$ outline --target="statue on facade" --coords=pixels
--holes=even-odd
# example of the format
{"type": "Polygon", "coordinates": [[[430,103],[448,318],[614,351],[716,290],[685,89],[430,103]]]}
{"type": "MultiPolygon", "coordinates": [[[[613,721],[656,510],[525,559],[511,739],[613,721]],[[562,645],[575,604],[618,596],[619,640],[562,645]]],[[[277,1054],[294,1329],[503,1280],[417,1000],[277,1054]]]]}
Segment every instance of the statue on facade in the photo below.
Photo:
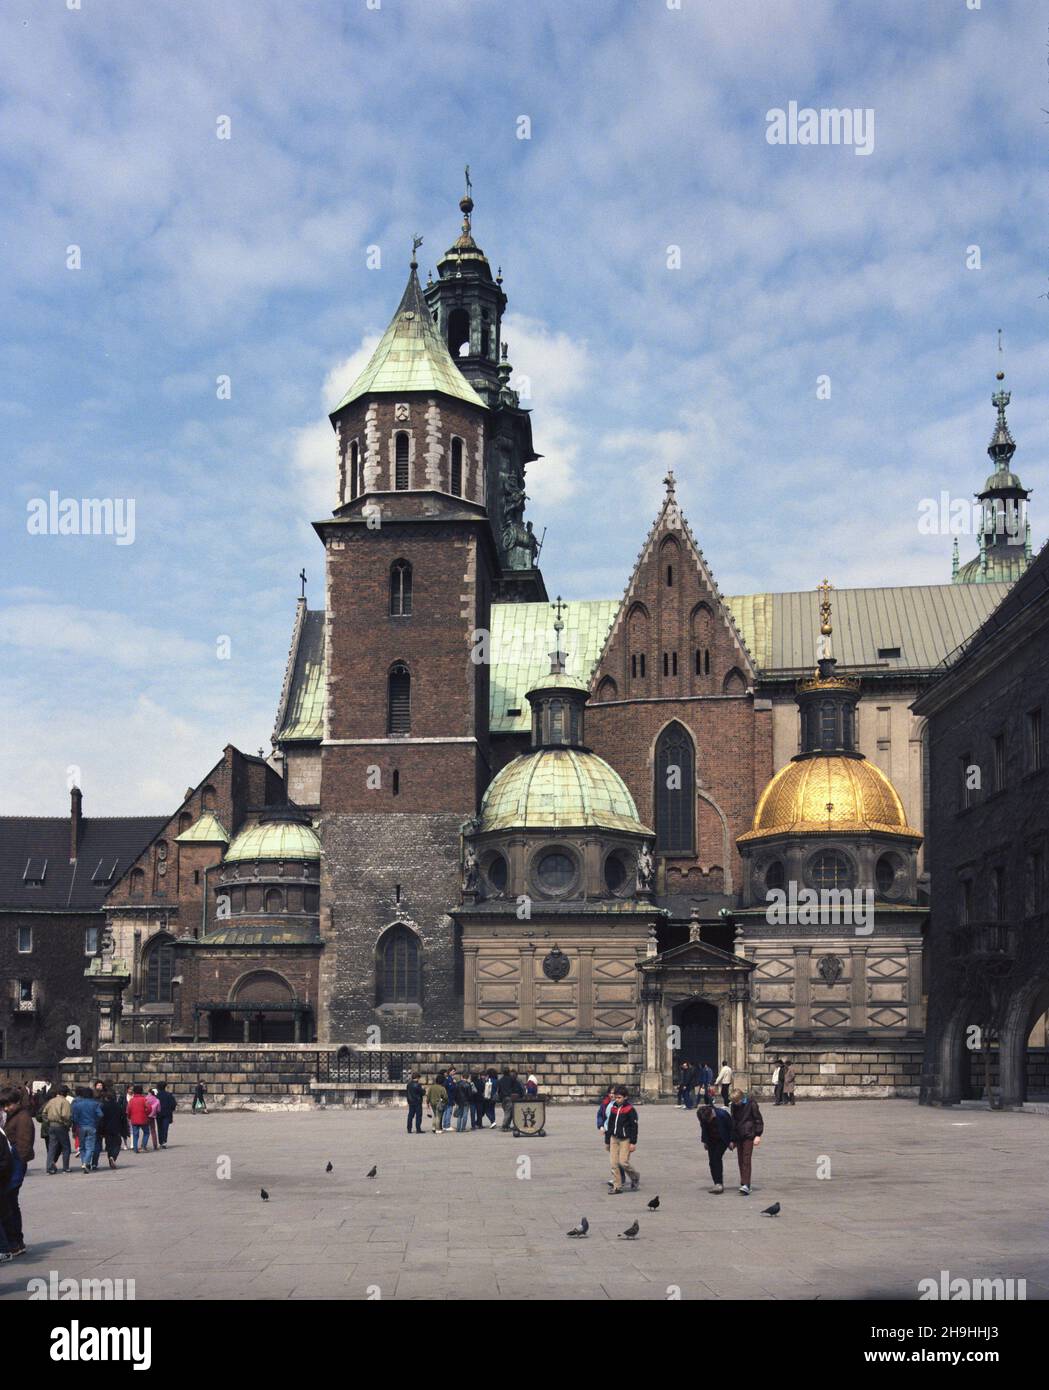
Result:
{"type": "Polygon", "coordinates": [[[464,893],[476,893],[478,886],[479,871],[477,858],[472,845],[468,845],[465,850],[462,873],[462,885],[464,893]]]}
{"type": "Polygon", "coordinates": [[[652,892],[655,868],[654,860],[650,845],[646,841],[638,851],[637,866],[637,892],[647,893],[652,892]]]}

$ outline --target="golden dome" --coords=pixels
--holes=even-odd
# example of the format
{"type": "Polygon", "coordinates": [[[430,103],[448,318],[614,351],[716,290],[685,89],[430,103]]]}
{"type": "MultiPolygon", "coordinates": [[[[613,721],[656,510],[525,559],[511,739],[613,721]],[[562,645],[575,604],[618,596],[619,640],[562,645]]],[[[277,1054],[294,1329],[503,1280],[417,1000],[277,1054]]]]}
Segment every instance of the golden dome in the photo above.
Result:
{"type": "Polygon", "coordinates": [[[866,759],[836,755],[805,757],[787,764],[770,781],[758,801],[752,829],[739,837],[739,844],[786,833],[801,835],[853,833],[881,833],[921,840],[921,834],[908,825],[902,802],[890,779],[866,759]]]}

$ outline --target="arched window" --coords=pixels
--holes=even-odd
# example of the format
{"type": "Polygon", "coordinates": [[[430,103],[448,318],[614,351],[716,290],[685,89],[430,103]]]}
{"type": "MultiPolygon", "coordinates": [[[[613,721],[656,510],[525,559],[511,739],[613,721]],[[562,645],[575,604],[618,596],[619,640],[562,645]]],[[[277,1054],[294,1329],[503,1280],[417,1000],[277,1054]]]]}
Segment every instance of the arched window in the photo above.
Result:
{"type": "Polygon", "coordinates": [[[411,678],[407,666],[402,663],[396,663],[390,670],[388,681],[388,733],[393,734],[409,734],[411,725],[411,678]]]}
{"type": "Polygon", "coordinates": [[[165,936],[157,939],[147,946],[143,963],[143,971],[145,986],[145,1003],[170,1003],[172,998],[172,980],[174,973],[174,948],[171,938],[165,936]]]}
{"type": "Polygon", "coordinates": [[[695,781],[694,751],[691,738],[683,726],[675,722],[668,726],[659,737],[656,754],[655,816],[656,820],[657,852],[667,854],[686,854],[694,851],[695,781]]]}
{"type": "Polygon", "coordinates": [[[409,486],[409,438],[406,432],[400,431],[395,438],[395,490],[407,490],[409,486]]]}
{"type": "Polygon", "coordinates": [[[456,308],[448,317],[448,347],[453,358],[468,355],[470,350],[470,321],[468,312],[462,308],[456,308]]]}
{"type": "Polygon", "coordinates": [[[145,875],[143,868],[137,867],[131,871],[129,883],[129,889],[131,897],[141,897],[144,892],[145,875]]]}
{"type": "Polygon", "coordinates": [[[451,449],[451,471],[450,490],[453,495],[463,496],[463,443],[461,439],[453,438],[451,449]]]}
{"type": "Polygon", "coordinates": [[[178,823],[178,833],[180,835],[190,828],[193,822],[190,812],[183,812],[179,814],[178,823]]]}
{"type": "Polygon", "coordinates": [[[743,695],[746,690],[746,682],[741,672],[737,668],[733,668],[725,675],[722,686],[723,693],[731,695],[743,695]]]}
{"type": "Polygon", "coordinates": [[[282,890],[275,888],[266,889],[264,904],[264,911],[268,913],[277,913],[282,911],[284,906],[282,890]]]}
{"type": "Polygon", "coordinates": [[[208,812],[214,812],[216,803],[216,794],[214,786],[208,784],[203,789],[201,802],[203,811],[208,812]]]}
{"type": "Polygon", "coordinates": [[[395,616],[410,616],[412,612],[412,601],[413,591],[412,568],[409,562],[400,558],[391,566],[390,577],[390,615],[395,616]]]}
{"type": "Polygon", "coordinates": [[[360,493],[359,464],[359,447],[358,440],[353,440],[350,446],[350,501],[355,500],[360,493]]]}
{"type": "Polygon", "coordinates": [[[599,702],[616,700],[618,692],[616,683],[613,678],[607,676],[602,679],[597,688],[596,701],[599,702]]]}
{"type": "Polygon", "coordinates": [[[420,956],[418,938],[405,926],[397,923],[384,934],[379,947],[377,977],[377,1003],[382,1004],[413,1004],[421,1002],[420,956]]]}

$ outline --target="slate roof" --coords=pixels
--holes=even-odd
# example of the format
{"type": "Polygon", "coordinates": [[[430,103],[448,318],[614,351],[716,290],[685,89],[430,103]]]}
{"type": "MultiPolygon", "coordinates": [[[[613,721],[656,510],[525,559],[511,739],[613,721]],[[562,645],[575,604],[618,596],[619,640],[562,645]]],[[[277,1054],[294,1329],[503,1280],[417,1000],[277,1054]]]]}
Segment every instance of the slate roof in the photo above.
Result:
{"type": "Polygon", "coordinates": [[[168,823],[169,817],[107,817],[83,818],[78,859],[70,863],[70,816],[60,817],[0,817],[0,911],[85,911],[101,909],[106,894],[144,848],[168,823]],[[28,866],[37,875],[47,861],[41,886],[32,886],[24,880],[28,866]]]}
{"type": "MultiPolygon", "coordinates": [[[[1012,589],[1007,583],[842,589],[833,591],[833,651],[841,667],[856,673],[911,676],[933,672],[980,628],[1012,589]],[[881,655],[899,648],[899,657],[881,655]]],[[[528,733],[531,710],[525,697],[549,673],[549,653],[555,644],[549,603],[493,603],[490,687],[490,717],[492,733],[528,733]]],[[[819,595],[815,590],[790,593],[761,593],[724,599],[760,674],[767,679],[795,677],[813,668],[819,627],[819,595]]],[[[323,735],[324,612],[307,613],[295,656],[280,740],[319,740],[323,735]]],[[[565,606],[562,646],[568,654],[567,673],[589,682],[620,608],[620,599],[572,600],[565,606]]]]}
{"type": "Polygon", "coordinates": [[[433,322],[413,265],[402,299],[386,331],[366,367],[336,407],[336,412],[363,395],[376,393],[439,392],[484,409],[484,403],[460,371],[433,322]]]}

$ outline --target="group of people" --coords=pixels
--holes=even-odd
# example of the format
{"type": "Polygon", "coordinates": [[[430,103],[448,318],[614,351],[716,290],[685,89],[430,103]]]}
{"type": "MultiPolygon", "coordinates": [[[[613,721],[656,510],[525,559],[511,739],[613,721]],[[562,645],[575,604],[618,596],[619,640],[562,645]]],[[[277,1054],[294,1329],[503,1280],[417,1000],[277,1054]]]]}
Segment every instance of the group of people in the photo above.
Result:
{"type": "Polygon", "coordinates": [[[474,1131],[482,1129],[486,1118],[490,1127],[508,1131],[513,1127],[513,1101],[538,1094],[538,1079],[531,1074],[523,1084],[516,1071],[505,1065],[500,1074],[494,1068],[459,1074],[452,1065],[438,1072],[428,1087],[423,1086],[419,1073],[413,1073],[405,1088],[408,1104],[407,1133],[421,1133],[424,1105],[434,1133],[474,1131]],[[502,1111],[501,1124],[497,1124],[497,1104],[502,1111]]]}
{"type": "Polygon", "coordinates": [[[781,1057],[775,1060],[772,1080],[774,1093],[774,1104],[778,1106],[786,1104],[795,1105],[796,1071],[790,1061],[781,1057]]]}
{"type": "Polygon", "coordinates": [[[686,1060],[680,1064],[677,1097],[678,1108],[692,1109],[694,1105],[704,1105],[712,1102],[719,1089],[723,1104],[728,1105],[733,1078],[732,1068],[724,1061],[716,1076],[710,1066],[704,1062],[696,1066],[686,1060]]]}
{"type": "MultiPolygon", "coordinates": [[[[83,1174],[97,1172],[104,1149],[110,1170],[115,1168],[122,1150],[137,1154],[148,1152],[151,1140],[154,1149],[165,1149],[178,1101],[162,1081],[147,1089],[138,1084],[119,1088],[99,1078],[89,1087],[45,1086],[35,1091],[14,1084],[0,1090],[0,1265],[26,1253],[19,1194],[30,1163],[35,1158],[36,1124],[40,1125],[40,1138],[46,1147],[46,1175],[67,1174],[75,1154],[83,1174]]],[[[194,1092],[193,1109],[207,1112],[206,1087],[199,1081],[194,1092]]]]}
{"type": "MultiPolygon", "coordinates": [[[[739,1169],[741,1195],[750,1196],[754,1148],[760,1145],[764,1129],[763,1117],[756,1101],[747,1093],[737,1088],[724,1098],[728,1108],[709,1102],[702,1103],[697,1111],[700,1139],[705,1149],[713,1185],[708,1191],[715,1196],[724,1193],[724,1157],[726,1152],[735,1150],[739,1169]]],[[[631,1192],[640,1188],[640,1175],[632,1159],[638,1144],[639,1123],[637,1111],[630,1100],[628,1088],[622,1084],[609,1087],[598,1106],[597,1125],[607,1147],[611,1173],[608,1183],[609,1195],[619,1195],[628,1181],[631,1192]]]]}

